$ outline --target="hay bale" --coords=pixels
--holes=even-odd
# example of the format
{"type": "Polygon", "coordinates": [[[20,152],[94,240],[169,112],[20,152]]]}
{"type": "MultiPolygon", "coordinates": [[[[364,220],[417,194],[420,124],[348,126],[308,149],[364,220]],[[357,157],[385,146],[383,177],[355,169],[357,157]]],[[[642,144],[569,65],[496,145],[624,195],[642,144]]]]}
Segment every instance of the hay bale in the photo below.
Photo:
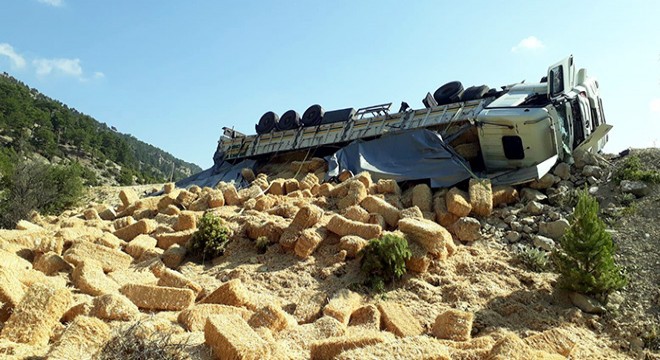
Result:
{"type": "Polygon", "coordinates": [[[568,357],[577,344],[579,340],[577,336],[571,333],[568,329],[557,328],[553,328],[528,337],[524,339],[524,342],[534,349],[544,351],[553,354],[559,354],[563,356],[568,357]]]}
{"type": "Polygon", "coordinates": [[[366,329],[376,330],[380,330],[381,318],[380,312],[376,306],[372,304],[369,304],[358,308],[352,313],[350,317],[349,326],[358,326],[362,327],[366,329]]]}
{"type": "Polygon", "coordinates": [[[473,313],[452,309],[450,309],[438,315],[436,318],[432,328],[432,334],[439,339],[446,339],[456,341],[466,341],[470,340],[474,315],[473,313]]]}
{"type": "Polygon", "coordinates": [[[247,291],[239,279],[233,279],[221,285],[210,294],[200,301],[200,303],[208,303],[221,304],[239,307],[244,307],[254,311],[258,310],[258,306],[254,300],[254,295],[247,291]]]}
{"type": "Polygon", "coordinates": [[[249,168],[245,168],[241,169],[241,176],[249,183],[253,182],[256,178],[253,169],[249,168]]]}
{"type": "Polygon", "coordinates": [[[383,229],[379,226],[374,224],[366,224],[350,220],[340,215],[334,215],[330,220],[326,226],[328,230],[340,236],[353,235],[359,236],[365,239],[379,238],[383,229]]]}
{"type": "Polygon", "coordinates": [[[537,351],[534,350],[515,334],[513,333],[507,333],[498,340],[493,346],[490,352],[488,359],[496,359],[500,360],[509,359],[517,360],[530,359],[544,359],[546,357],[538,356],[537,351]]]}
{"type": "Polygon", "coordinates": [[[187,190],[181,190],[178,194],[176,198],[176,203],[185,209],[189,208],[198,197],[199,196],[195,193],[187,190]]]}
{"type": "Polygon", "coordinates": [[[422,246],[415,242],[410,242],[409,246],[412,255],[406,262],[406,268],[410,271],[418,273],[425,273],[428,269],[431,263],[431,259],[429,255],[427,250],[422,247],[422,246]]]}
{"type": "Polygon", "coordinates": [[[369,212],[357,205],[346,207],[342,215],[348,219],[361,222],[368,223],[369,217],[369,212]]]}
{"type": "Polygon", "coordinates": [[[78,242],[73,244],[73,246],[65,252],[64,259],[68,262],[76,266],[86,261],[94,261],[98,263],[105,272],[110,272],[115,270],[127,268],[133,260],[131,256],[123,252],[100,245],[87,242],[78,242]]]}
{"type": "Polygon", "coordinates": [[[318,193],[320,196],[329,197],[330,197],[333,192],[334,186],[333,184],[329,183],[325,183],[320,185],[318,193]]]}
{"type": "Polygon", "coordinates": [[[418,207],[422,211],[431,211],[432,207],[432,192],[430,187],[426,184],[419,184],[413,187],[412,194],[412,205],[418,207]]]}
{"type": "Polygon", "coordinates": [[[440,192],[435,195],[434,199],[434,203],[435,221],[444,227],[447,227],[451,225],[460,218],[458,216],[448,211],[446,204],[445,194],[440,192]]]}
{"type": "Polygon", "coordinates": [[[124,249],[124,251],[136,259],[141,257],[143,253],[147,251],[155,248],[157,244],[157,240],[151,236],[142,234],[143,235],[139,235],[129,242],[124,249]]]}
{"type": "Polygon", "coordinates": [[[451,232],[456,235],[458,239],[464,242],[468,242],[475,241],[481,238],[481,223],[477,219],[470,217],[464,217],[459,219],[453,224],[450,227],[451,232]]]}
{"type": "Polygon", "coordinates": [[[168,233],[160,233],[152,235],[157,239],[157,247],[161,249],[167,249],[176,244],[183,246],[191,239],[196,230],[197,229],[190,229],[181,231],[168,233]]]}
{"type": "Polygon", "coordinates": [[[81,292],[94,296],[112,293],[116,293],[119,289],[119,285],[107,276],[104,273],[100,265],[92,261],[87,261],[77,265],[73,271],[72,276],[72,280],[74,284],[81,292]]]}
{"type": "Polygon", "coordinates": [[[109,221],[113,221],[116,217],[116,213],[113,207],[109,205],[103,204],[96,209],[99,215],[99,216],[102,220],[109,221]]]}
{"type": "Polygon", "coordinates": [[[519,201],[519,193],[514,187],[510,186],[503,186],[499,185],[501,186],[496,186],[492,188],[492,202],[494,207],[504,204],[508,205],[516,203],[519,201]]]}
{"type": "Polygon", "coordinates": [[[241,316],[246,321],[250,319],[254,313],[251,311],[244,308],[218,304],[199,304],[187,309],[181,311],[178,316],[177,321],[187,330],[192,332],[203,331],[206,323],[209,317],[215,315],[224,315],[233,314],[241,316]]]}
{"type": "Polygon", "coordinates": [[[239,205],[241,202],[236,189],[234,185],[222,182],[217,185],[217,187],[222,193],[225,200],[225,204],[232,206],[239,205]]]}
{"type": "Polygon", "coordinates": [[[102,236],[95,239],[94,243],[118,250],[127,245],[127,242],[118,238],[111,233],[105,231],[102,236]]]}
{"type": "Polygon", "coordinates": [[[302,230],[310,228],[318,223],[321,218],[323,214],[323,210],[317,206],[309,204],[302,206],[293,219],[289,227],[296,230],[302,230]]]}
{"type": "Polygon", "coordinates": [[[161,257],[162,262],[168,267],[174,269],[178,268],[183,261],[187,252],[187,248],[178,244],[173,244],[168,248],[164,252],[161,257]]]}
{"type": "Polygon", "coordinates": [[[358,181],[351,181],[346,183],[348,187],[346,195],[341,198],[337,203],[337,207],[341,210],[351,206],[358,205],[363,199],[367,197],[367,188],[362,182],[358,181]]]}
{"type": "Polygon", "coordinates": [[[234,359],[265,359],[270,358],[271,353],[270,348],[267,343],[263,340],[250,327],[245,320],[238,315],[230,314],[228,315],[214,315],[208,318],[204,328],[204,332],[205,342],[219,358],[234,359]]]}
{"type": "Polygon", "coordinates": [[[255,210],[260,211],[265,211],[271,208],[276,204],[277,200],[272,196],[266,195],[267,196],[262,196],[257,199],[256,200],[254,207],[255,210]]]}
{"type": "Polygon", "coordinates": [[[398,221],[400,217],[400,211],[395,207],[386,201],[376,196],[371,195],[366,197],[360,204],[364,208],[371,213],[376,213],[382,215],[388,225],[393,227],[396,226],[398,221]]]}
{"type": "Polygon", "coordinates": [[[468,199],[468,194],[465,192],[455,187],[449,190],[445,196],[446,204],[448,211],[460,217],[467,216],[472,211],[472,207],[468,199]]]}
{"type": "Polygon", "coordinates": [[[180,231],[192,229],[196,229],[197,225],[197,219],[196,214],[186,211],[179,214],[173,228],[176,231],[180,231]]]}
{"type": "Polygon", "coordinates": [[[192,290],[177,288],[138,284],[128,284],[120,287],[120,292],[140,308],[148,310],[172,310],[176,311],[185,309],[191,306],[194,302],[196,295],[192,290]]]}
{"type": "Polygon", "coordinates": [[[272,242],[278,242],[280,238],[289,225],[283,219],[275,217],[271,217],[265,219],[261,218],[252,220],[247,222],[245,227],[247,236],[249,239],[256,240],[261,237],[265,237],[272,242]]]}
{"type": "Polygon", "coordinates": [[[417,360],[421,359],[428,360],[451,360],[449,348],[435,339],[425,336],[414,336],[412,337],[399,338],[392,341],[387,341],[364,347],[345,351],[335,357],[336,360],[357,360],[368,359],[391,360],[417,360]]]}
{"type": "Polygon", "coordinates": [[[225,204],[225,199],[222,193],[222,192],[217,191],[213,191],[212,193],[208,195],[207,200],[207,202],[208,208],[212,209],[224,206],[225,204]]]}
{"type": "Polygon", "coordinates": [[[139,198],[137,194],[133,189],[128,188],[126,189],[122,189],[119,193],[119,197],[124,207],[127,207],[139,200],[139,198]]]}
{"type": "Polygon", "coordinates": [[[248,324],[253,328],[263,327],[268,328],[272,332],[279,332],[289,326],[289,315],[283,311],[281,307],[272,304],[268,304],[256,311],[250,319],[249,318],[248,324]]]}
{"type": "Polygon", "coordinates": [[[370,173],[367,171],[363,171],[353,177],[353,180],[356,180],[362,183],[366,189],[369,189],[373,184],[372,178],[370,173]]]}
{"type": "Polygon", "coordinates": [[[18,306],[24,295],[23,286],[16,276],[8,269],[0,267],[0,321],[5,321],[16,306],[18,306]]]}
{"type": "Polygon", "coordinates": [[[175,183],[171,182],[163,185],[163,193],[166,194],[170,194],[176,187],[175,183]]]}
{"type": "Polygon", "coordinates": [[[295,191],[299,190],[299,184],[298,180],[292,178],[290,179],[286,179],[284,183],[284,186],[287,194],[289,194],[295,191]]]}
{"type": "Polygon", "coordinates": [[[465,144],[461,144],[454,147],[455,152],[468,161],[476,159],[480,150],[480,147],[478,143],[467,143],[465,144]]]}
{"type": "Polygon", "coordinates": [[[78,316],[66,329],[56,344],[52,346],[48,355],[49,359],[75,360],[87,358],[91,358],[111,336],[111,331],[109,326],[101,320],[95,318],[84,316],[78,316]]]}
{"type": "Polygon", "coordinates": [[[360,333],[349,336],[334,337],[317,341],[311,344],[311,359],[316,360],[333,360],[342,352],[384,342],[387,340],[385,335],[378,331],[365,331],[360,333]]]}
{"type": "Polygon", "coordinates": [[[116,219],[112,222],[112,226],[117,230],[124,228],[135,223],[137,221],[131,216],[124,216],[116,219]]]}
{"type": "Polygon", "coordinates": [[[346,251],[346,256],[349,258],[355,258],[358,253],[368,244],[368,241],[358,236],[347,235],[349,236],[344,236],[340,238],[339,244],[339,248],[346,251]]]}
{"type": "Polygon", "coordinates": [[[422,334],[424,330],[418,320],[414,318],[407,308],[398,304],[393,302],[386,301],[378,304],[378,308],[380,311],[383,325],[386,330],[400,337],[404,337],[420,335],[422,334]]]}
{"type": "Polygon", "coordinates": [[[271,180],[270,187],[267,193],[274,195],[286,195],[285,180],[286,179],[279,178],[272,181],[271,180]]]}
{"type": "Polygon", "coordinates": [[[295,244],[294,251],[297,256],[301,258],[305,258],[311,255],[325,238],[327,237],[327,232],[325,228],[321,227],[317,227],[315,228],[306,229],[300,232],[297,240],[295,244]]]}
{"type": "Polygon", "coordinates": [[[43,284],[38,283],[31,286],[27,291],[20,302],[4,325],[0,334],[0,338],[19,343],[23,343],[38,346],[42,346],[48,343],[54,328],[68,308],[72,300],[71,292],[65,288],[56,288],[43,284]]]}
{"type": "Polygon", "coordinates": [[[95,297],[92,301],[92,306],[89,312],[89,315],[108,321],[131,321],[137,319],[140,314],[138,307],[126,297],[120,294],[108,294],[95,297]]]}
{"type": "Polygon", "coordinates": [[[442,256],[443,253],[447,251],[447,243],[452,242],[453,240],[450,233],[442,226],[430,220],[413,218],[399,220],[399,230],[408,236],[409,239],[419,244],[429,252],[437,256],[442,256]]]}
{"type": "Polygon", "coordinates": [[[362,299],[360,295],[347,289],[341,289],[335,293],[323,310],[323,314],[334,318],[344,325],[348,324],[352,313],[359,307],[362,299]]]}
{"type": "Polygon", "coordinates": [[[392,179],[380,179],[377,183],[377,189],[378,193],[383,194],[390,194],[401,195],[401,190],[396,181],[392,179]]]}
{"type": "Polygon", "coordinates": [[[93,297],[89,295],[85,294],[74,294],[73,299],[71,303],[72,304],[62,317],[61,320],[68,323],[72,322],[76,317],[81,316],[88,316],[91,310],[93,297]]]}
{"type": "Polygon", "coordinates": [[[174,216],[180,214],[181,210],[175,205],[171,204],[173,205],[166,206],[168,207],[164,209],[162,211],[163,214],[174,216]]]}
{"type": "Polygon", "coordinates": [[[401,219],[408,218],[424,218],[424,215],[422,211],[416,206],[412,206],[412,207],[404,209],[400,211],[400,217],[401,219]]]}
{"type": "Polygon", "coordinates": [[[387,225],[387,224],[383,216],[379,214],[371,213],[373,214],[369,214],[369,219],[367,223],[371,224],[375,224],[379,226],[383,229],[385,229],[387,225]]]}
{"type": "Polygon", "coordinates": [[[83,213],[83,217],[87,220],[101,220],[101,219],[98,212],[95,208],[88,208],[90,209],[86,209],[83,213]]]}
{"type": "Polygon", "coordinates": [[[54,252],[48,252],[38,257],[34,263],[34,269],[42,272],[46,275],[50,276],[62,271],[69,271],[73,268],[61,256],[54,252]]]}
{"type": "Polygon", "coordinates": [[[307,189],[311,190],[314,186],[319,184],[319,179],[316,175],[312,173],[309,173],[305,175],[305,177],[300,181],[299,185],[299,189],[303,190],[307,189]]]}
{"type": "Polygon", "coordinates": [[[143,219],[132,224],[117,230],[113,234],[122,240],[129,241],[141,234],[148,234],[154,231],[158,225],[156,222],[150,219],[143,219]]]}
{"type": "Polygon", "coordinates": [[[151,267],[152,271],[155,276],[159,278],[157,285],[165,287],[172,287],[192,290],[195,294],[195,296],[199,295],[202,291],[202,287],[197,283],[187,278],[179,272],[171,269],[167,267],[161,263],[160,266],[155,266],[151,267]]]}
{"type": "Polygon", "coordinates": [[[469,196],[470,204],[472,207],[472,213],[478,216],[487,217],[492,213],[493,205],[493,193],[490,179],[475,179],[473,178],[469,180],[469,196]]]}

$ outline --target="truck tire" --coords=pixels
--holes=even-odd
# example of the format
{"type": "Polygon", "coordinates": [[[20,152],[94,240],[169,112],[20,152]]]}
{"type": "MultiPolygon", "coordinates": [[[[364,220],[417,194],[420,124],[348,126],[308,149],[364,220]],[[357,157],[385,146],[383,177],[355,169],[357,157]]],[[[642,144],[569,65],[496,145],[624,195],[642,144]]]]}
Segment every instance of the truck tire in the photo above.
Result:
{"type": "Polygon", "coordinates": [[[434,94],[434,98],[438,104],[438,105],[442,105],[446,104],[460,101],[461,95],[464,89],[462,84],[458,81],[453,81],[445,84],[436,90],[434,94]]]}
{"type": "Polygon", "coordinates": [[[279,121],[279,116],[273,112],[269,111],[262,115],[259,121],[255,126],[256,133],[260,135],[268,133],[272,131],[276,126],[279,121]]]}
{"type": "Polygon", "coordinates": [[[462,93],[461,99],[462,101],[466,101],[475,100],[483,98],[485,94],[489,91],[489,87],[485,85],[481,85],[483,86],[472,86],[464,90],[463,95],[462,93]]]}
{"type": "Polygon", "coordinates": [[[301,121],[304,127],[316,126],[321,124],[325,113],[324,109],[320,105],[316,104],[309,107],[303,114],[301,121]]]}
{"type": "Polygon", "coordinates": [[[289,130],[299,128],[301,124],[300,119],[300,114],[293,110],[289,110],[283,114],[279,120],[276,124],[277,130],[289,130]]]}

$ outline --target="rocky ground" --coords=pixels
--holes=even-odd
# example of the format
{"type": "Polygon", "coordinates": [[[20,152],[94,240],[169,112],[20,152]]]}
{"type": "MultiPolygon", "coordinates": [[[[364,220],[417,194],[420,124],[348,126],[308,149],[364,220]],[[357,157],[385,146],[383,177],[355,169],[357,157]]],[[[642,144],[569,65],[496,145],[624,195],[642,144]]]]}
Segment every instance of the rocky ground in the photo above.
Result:
{"type": "MultiPolygon", "coordinates": [[[[240,191],[225,183],[216,189],[174,189],[171,185],[93,188],[85,207],[55,217],[37,216],[18,224],[17,230],[0,230],[0,353],[7,358],[118,358],[128,339],[158,339],[159,349],[172,347],[172,351],[194,359],[219,357],[291,359],[366,359],[370,358],[413,359],[595,359],[658,358],[659,305],[660,227],[656,219],[660,196],[657,186],[620,186],[612,177],[627,157],[586,155],[576,157],[576,165],[561,164],[541,180],[524,186],[491,188],[489,183],[473,181],[462,188],[433,191],[422,184],[401,189],[391,181],[374,182],[363,173],[335,185],[318,184],[324,173],[323,163],[316,160],[263,168],[269,177],[244,172],[253,185],[240,191]],[[618,250],[617,261],[625,268],[630,284],[610,296],[608,304],[588,304],[555,287],[557,277],[550,266],[539,266],[520,255],[539,248],[542,254],[555,248],[567,226],[577,190],[585,187],[598,198],[618,250]],[[384,294],[371,293],[365,286],[356,253],[369,239],[388,232],[406,237],[414,253],[405,276],[387,287],[384,294]],[[222,218],[233,234],[223,256],[203,261],[185,249],[205,211],[222,218]],[[256,248],[256,240],[268,240],[264,254],[256,248]],[[165,194],[149,197],[140,196],[163,189],[165,194]]],[[[660,170],[660,150],[635,150],[647,168],[660,170]]]]}

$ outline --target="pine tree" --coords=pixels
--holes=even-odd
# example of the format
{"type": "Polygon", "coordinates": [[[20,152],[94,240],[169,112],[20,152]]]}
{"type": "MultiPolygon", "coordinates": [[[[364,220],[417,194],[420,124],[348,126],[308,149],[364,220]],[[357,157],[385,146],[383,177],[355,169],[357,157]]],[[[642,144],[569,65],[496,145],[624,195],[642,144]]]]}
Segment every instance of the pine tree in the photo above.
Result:
{"type": "Polygon", "coordinates": [[[571,224],[570,228],[560,241],[561,248],[553,252],[553,260],[560,274],[559,281],[559,286],[566,289],[589,295],[593,295],[602,300],[606,300],[608,295],[613,291],[621,288],[626,284],[626,280],[621,271],[620,267],[615,264],[614,257],[615,248],[610,234],[605,231],[605,225],[599,217],[599,206],[597,200],[583,190],[579,195],[578,202],[570,220],[571,224]]]}

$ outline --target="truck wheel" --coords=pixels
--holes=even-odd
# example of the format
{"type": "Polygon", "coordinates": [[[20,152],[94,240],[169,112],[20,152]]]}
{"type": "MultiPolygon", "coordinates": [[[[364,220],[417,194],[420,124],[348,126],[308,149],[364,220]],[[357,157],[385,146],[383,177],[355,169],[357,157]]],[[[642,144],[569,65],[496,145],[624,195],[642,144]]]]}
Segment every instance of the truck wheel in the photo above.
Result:
{"type": "Polygon", "coordinates": [[[434,94],[434,98],[438,104],[438,105],[442,105],[446,104],[460,101],[460,97],[464,89],[462,84],[458,81],[453,81],[445,84],[436,90],[434,94]]]}
{"type": "Polygon", "coordinates": [[[466,89],[463,93],[461,99],[463,101],[467,101],[479,99],[483,98],[485,94],[489,91],[489,87],[485,85],[481,85],[483,86],[472,86],[466,89]]]}
{"type": "Polygon", "coordinates": [[[272,131],[276,126],[279,121],[279,116],[273,112],[271,111],[264,113],[255,127],[256,132],[260,135],[268,133],[272,131]]]}
{"type": "Polygon", "coordinates": [[[276,124],[276,128],[279,130],[288,130],[295,129],[300,127],[300,114],[294,110],[290,110],[285,112],[276,124]]]}
{"type": "Polygon", "coordinates": [[[316,104],[309,107],[303,114],[301,121],[304,127],[314,126],[321,125],[322,121],[325,111],[320,105],[316,104]]]}

